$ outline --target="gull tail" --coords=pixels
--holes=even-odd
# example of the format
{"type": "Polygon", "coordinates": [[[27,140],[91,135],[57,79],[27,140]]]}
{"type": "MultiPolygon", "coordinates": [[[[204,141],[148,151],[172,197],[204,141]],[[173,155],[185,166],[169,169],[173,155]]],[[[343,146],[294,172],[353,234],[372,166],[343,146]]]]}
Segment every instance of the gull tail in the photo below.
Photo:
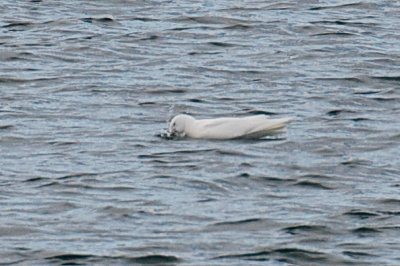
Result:
{"type": "Polygon", "coordinates": [[[293,117],[289,117],[287,118],[271,119],[270,121],[271,123],[269,127],[268,126],[269,130],[273,131],[277,130],[284,129],[288,123],[294,120],[294,118],[293,117]]]}
{"type": "Polygon", "coordinates": [[[286,125],[290,122],[294,120],[294,118],[292,117],[287,117],[289,118],[268,119],[262,124],[247,134],[246,138],[250,138],[252,139],[257,138],[261,138],[268,135],[274,135],[284,133],[286,130],[286,125]]]}

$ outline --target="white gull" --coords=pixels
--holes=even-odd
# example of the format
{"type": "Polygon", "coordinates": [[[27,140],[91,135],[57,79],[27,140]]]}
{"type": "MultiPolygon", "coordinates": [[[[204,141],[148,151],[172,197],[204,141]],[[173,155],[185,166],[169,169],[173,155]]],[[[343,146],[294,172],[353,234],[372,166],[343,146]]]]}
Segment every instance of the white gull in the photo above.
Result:
{"type": "Polygon", "coordinates": [[[211,119],[205,119],[197,120],[189,115],[182,114],[175,116],[171,121],[167,133],[167,137],[172,137],[176,136],[181,137],[187,137],[201,139],[217,139],[221,140],[226,139],[244,138],[249,139],[257,139],[271,134],[275,134],[284,131],[286,124],[294,118],[283,118],[271,119],[264,115],[257,115],[239,118],[227,117],[211,119]]]}

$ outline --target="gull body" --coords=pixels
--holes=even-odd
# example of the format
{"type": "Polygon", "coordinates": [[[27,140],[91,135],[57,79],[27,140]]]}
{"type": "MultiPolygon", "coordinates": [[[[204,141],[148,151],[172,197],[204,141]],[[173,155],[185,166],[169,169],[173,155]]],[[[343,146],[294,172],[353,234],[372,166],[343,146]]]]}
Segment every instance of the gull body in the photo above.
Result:
{"type": "Polygon", "coordinates": [[[264,115],[258,115],[238,118],[228,117],[209,119],[203,119],[197,120],[191,116],[182,114],[174,117],[171,121],[167,132],[168,136],[177,136],[182,137],[186,136],[191,138],[204,139],[229,139],[242,138],[255,139],[264,137],[264,136],[280,132],[284,130],[287,123],[293,119],[291,118],[285,118],[271,119],[264,115]]]}

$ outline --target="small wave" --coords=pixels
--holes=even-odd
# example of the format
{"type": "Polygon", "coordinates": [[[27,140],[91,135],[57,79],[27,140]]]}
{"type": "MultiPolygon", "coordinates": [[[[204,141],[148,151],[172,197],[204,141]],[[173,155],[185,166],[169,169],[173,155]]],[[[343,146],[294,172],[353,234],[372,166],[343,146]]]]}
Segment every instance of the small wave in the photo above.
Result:
{"type": "Polygon", "coordinates": [[[300,181],[294,184],[297,186],[308,187],[312,188],[323,189],[328,190],[333,188],[330,187],[322,184],[322,183],[310,181],[306,180],[302,180],[304,181],[300,181]]]}
{"type": "Polygon", "coordinates": [[[251,253],[243,253],[237,254],[223,255],[213,258],[216,259],[232,259],[237,258],[245,260],[264,261],[268,261],[274,259],[281,262],[292,263],[297,265],[299,262],[308,263],[322,263],[331,262],[329,255],[322,252],[296,248],[273,248],[251,253]]]}
{"type": "Polygon", "coordinates": [[[214,42],[208,42],[209,45],[220,47],[232,47],[236,46],[235,44],[223,42],[218,42],[212,41],[214,42]]]}
{"type": "Polygon", "coordinates": [[[1,26],[4,28],[20,27],[24,27],[29,26],[34,24],[30,22],[12,22],[8,24],[1,26]]]}
{"type": "Polygon", "coordinates": [[[370,253],[358,251],[351,251],[347,250],[349,251],[343,251],[342,253],[345,255],[350,257],[354,259],[360,259],[366,257],[376,257],[376,255],[370,253]]]}
{"type": "Polygon", "coordinates": [[[152,35],[147,36],[147,37],[141,38],[138,40],[143,41],[153,41],[161,38],[160,36],[152,34],[152,35]]]}
{"type": "MultiPolygon", "coordinates": [[[[15,129],[15,126],[13,125],[0,125],[0,130],[10,130],[15,129]]],[[[1,113],[1,109],[0,111],[1,113]]]]}
{"type": "Polygon", "coordinates": [[[31,22],[18,21],[14,21],[0,27],[6,29],[11,32],[24,31],[32,28],[35,24],[31,22]]]}
{"type": "Polygon", "coordinates": [[[355,112],[350,110],[344,109],[333,109],[335,110],[328,111],[326,114],[329,116],[336,116],[343,113],[353,113],[355,112]]]}
{"type": "Polygon", "coordinates": [[[15,78],[9,77],[0,77],[0,83],[12,83],[10,84],[17,83],[40,82],[45,82],[58,80],[58,78],[45,77],[41,77],[30,79],[15,78]]]}
{"type": "Polygon", "coordinates": [[[243,24],[236,24],[232,25],[224,27],[224,29],[233,30],[248,30],[252,28],[252,26],[251,25],[243,24]]]}
{"type": "Polygon", "coordinates": [[[381,92],[381,90],[377,90],[373,89],[374,90],[368,89],[370,90],[362,91],[357,91],[353,93],[355,94],[366,95],[377,94],[381,92]]]}
{"type": "Polygon", "coordinates": [[[369,23],[359,22],[350,21],[338,20],[322,20],[320,21],[313,21],[309,23],[314,24],[326,24],[341,25],[357,27],[363,27],[368,28],[372,26],[376,26],[379,24],[368,22],[369,23]]]}
{"type": "Polygon", "coordinates": [[[63,254],[51,256],[46,257],[45,259],[50,262],[55,263],[61,263],[64,265],[84,264],[89,263],[106,263],[104,264],[113,263],[127,263],[146,264],[150,264],[168,265],[181,262],[183,260],[175,256],[167,255],[150,255],[134,257],[122,256],[99,256],[87,254],[80,254],[66,253],[68,254],[63,254]]]}
{"type": "Polygon", "coordinates": [[[38,186],[38,188],[46,188],[51,187],[54,189],[59,189],[64,191],[65,192],[69,193],[68,189],[73,189],[74,191],[73,192],[88,190],[93,191],[113,191],[117,192],[130,191],[134,191],[137,189],[136,188],[128,186],[95,186],[82,183],[74,183],[64,182],[52,181],[38,186]]]}
{"type": "Polygon", "coordinates": [[[396,82],[400,81],[400,76],[372,76],[371,78],[373,79],[385,81],[396,81],[396,82]]]}
{"type": "Polygon", "coordinates": [[[69,146],[79,144],[79,142],[75,141],[51,141],[47,143],[53,146],[69,146]]]}
{"type": "Polygon", "coordinates": [[[360,227],[356,228],[350,231],[353,233],[360,234],[360,235],[371,234],[379,233],[380,231],[380,230],[370,227],[360,227]]]}
{"type": "Polygon", "coordinates": [[[235,225],[247,224],[250,223],[259,222],[262,220],[258,218],[249,218],[251,219],[247,219],[235,221],[231,221],[215,223],[214,226],[218,226],[235,225]]]}
{"type": "Polygon", "coordinates": [[[195,188],[196,189],[202,191],[200,190],[205,190],[209,192],[213,192],[226,193],[230,191],[228,190],[223,187],[212,182],[209,182],[201,180],[189,180],[186,184],[187,187],[195,188]]]}
{"type": "Polygon", "coordinates": [[[353,159],[349,160],[341,162],[342,165],[345,165],[351,167],[355,167],[365,165],[363,166],[368,165],[372,165],[372,162],[368,160],[362,160],[353,159]]]}
{"type": "Polygon", "coordinates": [[[400,205],[400,199],[390,198],[386,198],[388,199],[382,199],[378,201],[379,203],[388,204],[396,205],[400,205]]]}
{"type": "Polygon", "coordinates": [[[258,179],[257,180],[264,183],[271,185],[282,185],[286,184],[286,185],[295,183],[297,180],[298,179],[288,178],[283,178],[267,176],[261,176],[256,178],[258,179]]]}
{"type": "Polygon", "coordinates": [[[167,94],[182,94],[187,92],[187,90],[186,89],[176,88],[174,89],[164,89],[146,90],[147,95],[148,94],[158,94],[162,95],[167,94]]]}
{"type": "Polygon", "coordinates": [[[215,16],[184,16],[172,19],[173,21],[178,22],[187,22],[185,23],[192,22],[202,24],[231,24],[229,25],[236,24],[244,24],[247,22],[246,21],[239,19],[215,16]]]}
{"type": "Polygon", "coordinates": [[[335,32],[326,32],[322,33],[312,34],[312,36],[353,36],[357,34],[347,32],[337,31],[335,32]]]}
{"type": "Polygon", "coordinates": [[[378,216],[379,214],[371,212],[356,210],[350,210],[352,211],[348,211],[344,213],[343,214],[343,215],[356,217],[362,219],[367,219],[369,218],[378,216]]]}
{"type": "Polygon", "coordinates": [[[56,179],[61,180],[72,179],[84,177],[88,177],[91,176],[89,177],[97,176],[97,174],[95,173],[73,173],[75,174],[70,174],[59,177],[56,179]]]}
{"type": "Polygon", "coordinates": [[[296,7],[296,4],[282,1],[283,2],[274,3],[269,5],[265,7],[265,10],[285,10],[292,9],[296,7]]]}
{"type": "Polygon", "coordinates": [[[265,115],[269,116],[272,115],[276,115],[277,113],[269,111],[257,110],[250,110],[248,111],[247,111],[243,114],[254,115],[265,115]]]}
{"type": "Polygon", "coordinates": [[[228,221],[218,222],[208,225],[203,231],[208,232],[235,231],[248,231],[264,229],[276,226],[276,224],[272,221],[267,219],[254,217],[256,218],[249,218],[241,220],[228,221]]]}
{"type": "Polygon", "coordinates": [[[89,23],[99,22],[102,23],[110,23],[115,21],[116,20],[112,17],[110,16],[108,17],[95,18],[89,17],[80,19],[84,22],[89,23]]]}
{"type": "Polygon", "coordinates": [[[365,81],[362,79],[358,77],[325,77],[321,78],[316,78],[316,80],[327,81],[348,82],[360,83],[364,83],[365,81]]]}
{"type": "Polygon", "coordinates": [[[159,21],[159,20],[154,18],[148,17],[135,17],[131,19],[134,20],[145,22],[150,22],[159,21]]]}
{"type": "Polygon", "coordinates": [[[158,264],[173,263],[177,263],[181,261],[182,260],[177,257],[173,256],[157,255],[147,255],[149,256],[136,257],[129,260],[136,263],[151,264],[158,264]]]}
{"type": "Polygon", "coordinates": [[[293,226],[285,227],[283,230],[290,234],[295,235],[297,234],[309,232],[310,233],[317,233],[322,234],[331,233],[331,231],[328,227],[320,225],[297,225],[293,226]]]}
{"type": "Polygon", "coordinates": [[[318,179],[329,180],[336,179],[336,177],[332,176],[325,175],[321,174],[304,174],[306,175],[302,175],[301,178],[306,179],[318,179]]]}
{"type": "Polygon", "coordinates": [[[359,3],[353,3],[337,5],[327,6],[319,6],[310,8],[309,10],[315,11],[327,9],[339,9],[351,7],[354,7],[358,9],[363,8],[372,8],[371,5],[373,4],[368,4],[361,2],[357,2],[359,3]]]}
{"type": "Polygon", "coordinates": [[[47,181],[51,178],[41,177],[33,177],[35,178],[30,178],[23,181],[24,182],[30,183],[31,182],[47,181]]]}

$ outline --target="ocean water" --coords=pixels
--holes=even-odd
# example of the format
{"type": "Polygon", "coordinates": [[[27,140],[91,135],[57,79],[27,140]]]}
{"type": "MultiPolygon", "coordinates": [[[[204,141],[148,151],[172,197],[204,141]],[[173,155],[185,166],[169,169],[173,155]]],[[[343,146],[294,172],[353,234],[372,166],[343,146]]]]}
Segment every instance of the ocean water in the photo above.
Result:
{"type": "Polygon", "coordinates": [[[5,0],[0,2],[0,264],[26,265],[95,264],[228,265],[309,265],[325,264],[400,265],[400,4],[396,1],[338,1],[332,0],[288,1],[163,1],[5,0]],[[181,112],[200,118],[265,114],[275,117],[294,116],[285,134],[276,139],[218,141],[185,139],[168,140],[161,137],[170,119],[181,112]]]}

